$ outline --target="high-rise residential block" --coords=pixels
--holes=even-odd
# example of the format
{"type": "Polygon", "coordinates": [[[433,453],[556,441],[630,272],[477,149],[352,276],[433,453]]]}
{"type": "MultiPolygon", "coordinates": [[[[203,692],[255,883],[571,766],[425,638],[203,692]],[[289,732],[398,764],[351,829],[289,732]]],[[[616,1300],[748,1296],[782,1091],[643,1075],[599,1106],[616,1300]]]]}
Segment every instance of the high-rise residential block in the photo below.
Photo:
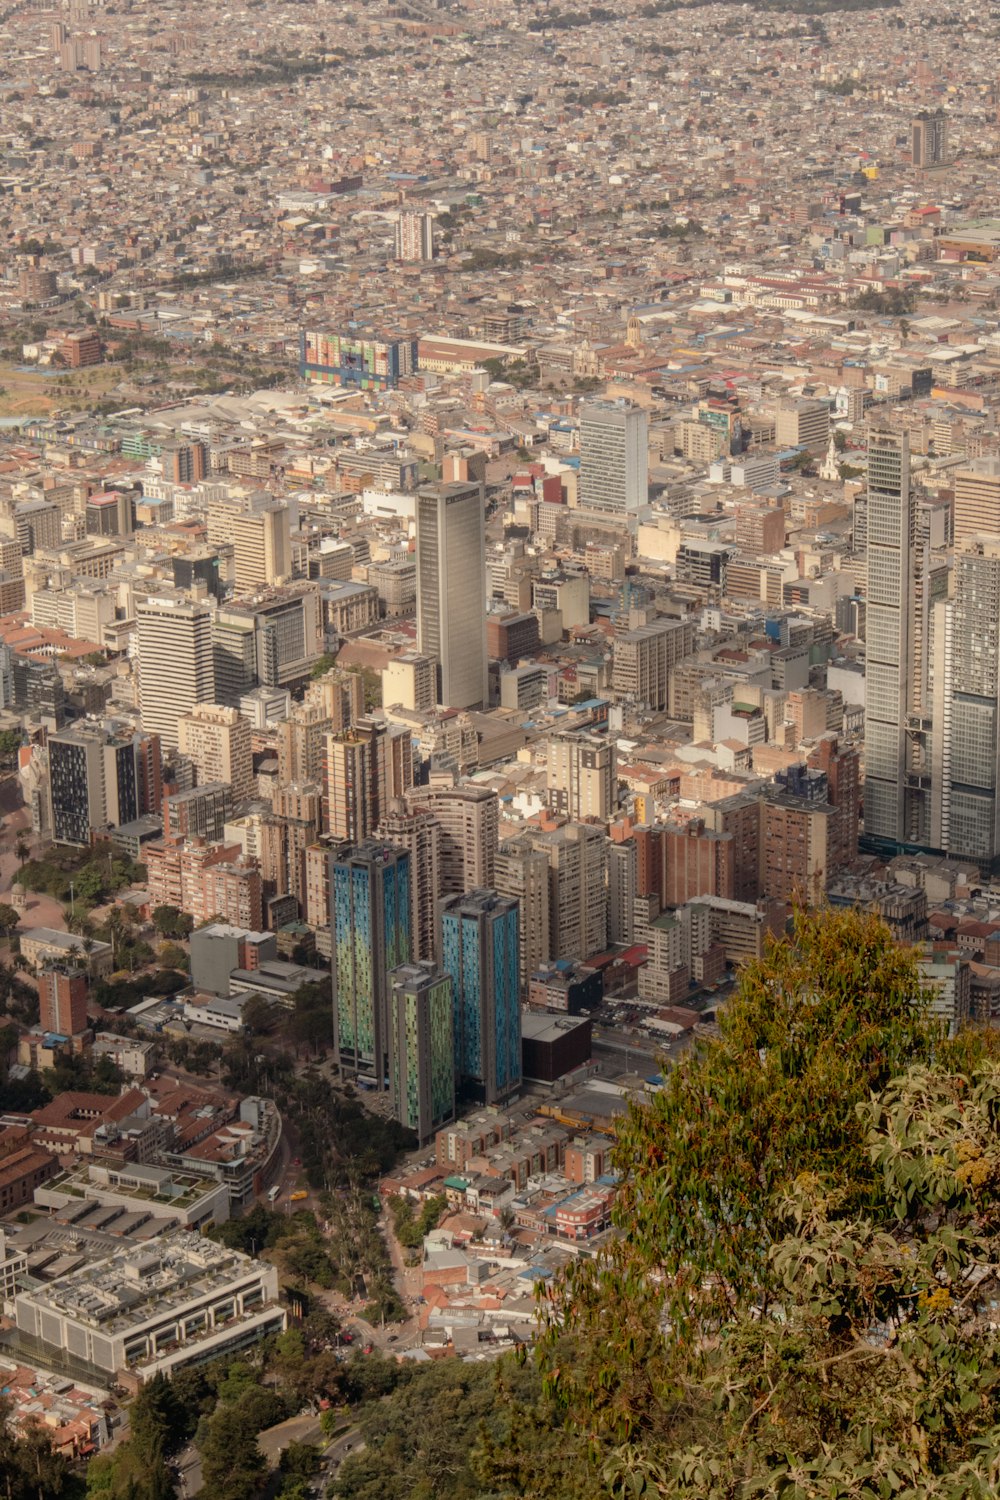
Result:
{"type": "Polygon", "coordinates": [[[637,862],[637,846],[634,837],[620,842],[611,842],[608,846],[608,939],[610,943],[628,946],[634,941],[634,908],[636,896],[637,862]]]}
{"type": "Polygon", "coordinates": [[[88,987],[86,970],[70,965],[47,964],[38,972],[39,1026],[43,1032],[69,1037],[78,1035],[87,1028],[87,1007],[88,987]]]}
{"type": "Polygon", "coordinates": [[[163,801],[164,837],[178,840],[200,838],[210,841],[222,839],[225,826],[233,811],[233,795],[230,783],[219,780],[201,783],[195,787],[168,794],[163,801]]]}
{"type": "MultiPolygon", "coordinates": [[[[825,775],[827,784],[827,799],[833,811],[827,834],[827,881],[853,866],[857,858],[861,795],[860,754],[854,746],[842,742],[836,734],[824,734],[808,753],[807,764],[810,769],[820,771],[825,775]]],[[[735,899],[748,899],[738,892],[735,899]]]]}
{"type": "Polygon", "coordinates": [[[479,890],[446,899],[441,905],[442,965],[453,985],[456,1090],[461,1097],[488,1105],[506,1101],[521,1083],[521,1027],[519,974],[518,903],[489,890],[479,890]]]}
{"type": "Polygon", "coordinates": [[[189,841],[168,839],[148,842],[143,848],[151,906],[174,905],[189,913],[198,925],[213,916],[238,926],[257,931],[263,927],[262,876],[256,862],[245,861],[238,846],[207,842],[197,838],[189,841]]]}
{"type": "Polygon", "coordinates": [[[580,731],[576,732],[553,733],[548,740],[547,765],[548,802],[552,811],[573,820],[595,819],[606,822],[610,819],[618,803],[617,759],[615,742],[610,738],[580,731]]]}
{"type": "Polygon", "coordinates": [[[235,846],[241,858],[256,867],[260,874],[263,900],[268,900],[279,894],[298,894],[291,891],[287,877],[288,826],[277,813],[263,811],[253,811],[238,817],[229,817],[224,824],[221,837],[228,846],[235,846]]]}
{"type": "Polygon", "coordinates": [[[1000,457],[989,455],[968,462],[954,471],[953,536],[956,547],[968,538],[981,535],[1000,536],[1000,457]]]}
{"type": "Polygon", "coordinates": [[[440,829],[440,876],[442,893],[454,894],[477,888],[492,888],[498,844],[499,798],[493,789],[469,784],[450,786],[415,787],[406,795],[409,806],[429,809],[440,829]]]}
{"type": "Polygon", "coordinates": [[[807,399],[790,399],[779,404],[775,416],[775,441],[783,447],[805,447],[818,451],[826,448],[830,437],[830,407],[824,402],[807,399]]]}
{"type": "Polygon", "coordinates": [[[546,853],[535,849],[527,835],[500,844],[496,859],[496,888],[501,895],[517,901],[520,913],[519,934],[519,981],[522,994],[527,995],[532,975],[544,966],[551,957],[549,877],[549,861],[546,853]]]}
{"type": "Polygon", "coordinates": [[[911,123],[911,151],[913,167],[925,170],[945,164],[948,159],[948,120],[942,110],[932,111],[922,111],[911,123]]]}
{"type": "Polygon", "coordinates": [[[833,735],[822,738],[809,754],[806,764],[792,765],[776,774],[774,787],[768,789],[763,805],[762,882],[764,895],[771,901],[786,903],[798,900],[812,904],[821,901],[830,883],[852,866],[856,858],[859,803],[859,757],[854,747],[842,746],[833,735]]]}
{"type": "Polygon", "coordinates": [[[358,844],[342,843],[329,854],[329,873],[334,1004],[334,1047],[343,1071],[372,1077],[380,1090],[389,1087],[391,970],[411,961],[410,857],[408,851],[371,840],[358,844]]]}
{"type": "Polygon", "coordinates": [[[332,718],[321,704],[314,702],[294,703],[285,719],[277,725],[278,777],[279,783],[294,782],[321,782],[324,775],[327,735],[335,728],[332,718]]]}
{"type": "Polygon", "coordinates": [[[415,337],[384,338],[369,334],[339,334],[308,330],[300,334],[300,375],[302,379],[332,385],[357,387],[364,390],[379,391],[394,389],[401,380],[418,369],[418,345],[415,337]]]}
{"type": "Polygon", "coordinates": [[[451,708],[479,707],[488,703],[486,639],[485,530],[484,502],[480,485],[455,483],[430,486],[418,491],[416,506],[417,622],[419,651],[437,661],[437,702],[451,708]]]}
{"type": "Polygon", "coordinates": [[[607,858],[608,840],[602,828],[572,822],[555,830],[530,835],[534,849],[545,854],[549,864],[549,899],[550,959],[585,959],[604,950],[607,945],[607,858]]]}
{"type": "Polygon", "coordinates": [[[411,963],[396,968],[391,974],[391,1081],[394,1118],[414,1132],[422,1146],[432,1139],[436,1130],[455,1118],[455,1066],[454,1007],[451,977],[429,963],[411,963]]]}
{"type": "Polygon", "coordinates": [[[874,431],[869,434],[868,455],[866,676],[865,681],[865,775],[864,818],[866,835],[897,844],[908,841],[907,796],[907,718],[910,706],[913,560],[916,531],[916,509],[911,492],[908,434],[874,431]]]}
{"type": "Polygon", "coordinates": [[[434,259],[434,223],[432,214],[405,211],[400,213],[395,229],[395,258],[400,261],[409,262],[426,262],[434,259]]]}
{"type": "Polygon", "coordinates": [[[335,666],[320,676],[311,680],[306,688],[304,703],[321,708],[331,718],[330,729],[335,732],[340,732],[351,728],[365,713],[365,681],[361,673],[335,666]]]}
{"type": "Polygon", "coordinates": [[[382,674],[382,702],[387,707],[398,706],[407,711],[422,713],[433,709],[437,700],[436,665],[432,658],[412,650],[390,659],[382,674]]]}
{"type": "Polygon", "coordinates": [[[212,638],[212,611],[208,605],[172,595],[152,596],[136,605],[137,669],[140,714],[144,731],[158,734],[164,747],[176,749],[178,745],[178,720],[197,705],[215,702],[215,677],[212,638]]]}
{"type": "Polygon", "coordinates": [[[282,840],[282,876],[275,895],[286,893],[294,897],[299,904],[300,912],[304,911],[306,903],[306,851],[318,840],[322,825],[322,796],[320,787],[313,783],[289,783],[276,788],[274,796],[274,810],[279,823],[282,840]]]}
{"type": "Polygon", "coordinates": [[[403,799],[393,799],[380,821],[377,835],[393,846],[407,849],[411,858],[411,929],[413,958],[420,962],[430,962],[436,957],[437,904],[444,892],[441,877],[441,826],[432,812],[417,807],[409,808],[403,799]]]}
{"type": "Polygon", "coordinates": [[[695,898],[708,895],[733,899],[735,856],[732,836],[707,827],[702,818],[691,818],[682,823],[668,823],[662,829],[663,879],[663,907],[678,907],[695,898]]]}
{"type": "Polygon", "coordinates": [[[612,688],[615,700],[660,711],[668,709],[672,669],[695,650],[696,632],[694,621],[662,618],[616,635],[613,645],[612,688]]]}
{"type": "Polygon", "coordinates": [[[787,516],[782,506],[771,506],[759,504],[743,504],[737,507],[735,540],[740,552],[748,557],[770,556],[780,551],[784,545],[787,516]]]}
{"type": "Polygon", "coordinates": [[[181,754],[190,758],[196,769],[198,785],[207,782],[227,782],[231,788],[233,802],[238,803],[253,795],[254,783],[250,724],[235,708],[212,704],[196,706],[178,720],[178,747],[181,754]]]}
{"type": "Polygon", "coordinates": [[[402,797],[413,784],[412,736],[407,728],[365,716],[348,733],[328,735],[326,741],[325,784],[325,809],[327,828],[334,837],[357,842],[372,836],[393,799],[402,797]]]}
{"type": "Polygon", "coordinates": [[[580,417],[580,460],[578,494],[580,506],[586,509],[634,518],[648,502],[648,418],[644,409],[617,403],[592,403],[583,406],[580,417]]]}

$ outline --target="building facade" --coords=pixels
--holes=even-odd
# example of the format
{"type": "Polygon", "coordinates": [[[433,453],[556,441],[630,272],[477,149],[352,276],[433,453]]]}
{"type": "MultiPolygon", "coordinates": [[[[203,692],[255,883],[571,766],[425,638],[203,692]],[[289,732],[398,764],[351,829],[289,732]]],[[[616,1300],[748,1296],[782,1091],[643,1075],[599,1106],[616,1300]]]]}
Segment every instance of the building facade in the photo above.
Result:
{"type": "Polygon", "coordinates": [[[456,1090],[461,1097],[489,1105],[505,1101],[518,1089],[521,1081],[521,1032],[518,929],[519,913],[518,903],[485,889],[446,899],[441,906],[441,963],[453,986],[456,1090]]]}
{"type": "Polygon", "coordinates": [[[238,803],[253,795],[254,783],[250,724],[235,708],[212,704],[196,706],[178,721],[178,747],[181,754],[190,758],[195,766],[199,784],[207,782],[221,782],[230,784],[233,802],[238,803]]]}
{"type": "Polygon", "coordinates": [[[418,345],[416,339],[363,337],[309,330],[300,334],[300,375],[302,379],[339,386],[355,386],[364,390],[379,391],[396,388],[400,379],[418,370],[418,345]]]}
{"type": "Polygon", "coordinates": [[[373,840],[358,844],[342,844],[330,854],[330,898],[334,993],[334,1047],[343,1071],[373,1079],[378,1089],[388,1089],[391,1036],[390,1012],[391,970],[411,961],[410,857],[407,851],[373,840]]]}
{"type": "Polygon", "coordinates": [[[583,406],[580,419],[579,503],[583,508],[634,518],[648,502],[648,416],[642,408],[608,403],[593,403],[583,406]]]}
{"type": "Polygon", "coordinates": [[[197,705],[216,702],[211,609],[206,603],[190,601],[179,595],[152,596],[136,606],[137,670],[141,720],[145,731],[158,734],[164,747],[176,749],[178,745],[178,720],[197,705]]]}
{"type": "Polygon", "coordinates": [[[916,531],[916,509],[910,493],[909,441],[906,433],[871,432],[868,449],[866,676],[865,681],[865,778],[864,813],[865,835],[892,843],[905,842],[908,836],[907,759],[907,716],[909,707],[912,568],[916,531]]]}
{"type": "Polygon", "coordinates": [[[416,511],[417,606],[418,647],[421,653],[436,660],[438,676],[437,702],[458,709],[484,706],[489,702],[486,646],[485,521],[483,496],[479,485],[454,483],[428,487],[418,492],[416,511]]]}
{"type": "Polygon", "coordinates": [[[433,1139],[437,1130],[455,1117],[455,1054],[452,979],[430,964],[413,963],[401,966],[392,973],[391,1013],[393,1025],[391,1055],[393,1110],[396,1119],[415,1132],[421,1146],[433,1139]]]}

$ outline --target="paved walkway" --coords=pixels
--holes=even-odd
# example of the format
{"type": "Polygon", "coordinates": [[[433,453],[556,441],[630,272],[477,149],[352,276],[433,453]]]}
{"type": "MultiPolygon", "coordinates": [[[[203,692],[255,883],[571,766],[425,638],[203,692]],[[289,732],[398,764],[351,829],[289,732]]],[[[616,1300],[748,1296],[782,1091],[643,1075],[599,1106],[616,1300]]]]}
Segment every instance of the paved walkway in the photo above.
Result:
{"type": "MultiPolygon", "coordinates": [[[[14,852],[18,835],[23,834],[29,845],[32,855],[38,852],[40,845],[31,835],[29,810],[22,805],[5,816],[0,837],[0,898],[7,899],[21,866],[14,852]]],[[[49,927],[65,931],[65,921],[62,903],[46,893],[28,893],[26,904],[21,914],[20,926],[25,929],[49,927]]]]}

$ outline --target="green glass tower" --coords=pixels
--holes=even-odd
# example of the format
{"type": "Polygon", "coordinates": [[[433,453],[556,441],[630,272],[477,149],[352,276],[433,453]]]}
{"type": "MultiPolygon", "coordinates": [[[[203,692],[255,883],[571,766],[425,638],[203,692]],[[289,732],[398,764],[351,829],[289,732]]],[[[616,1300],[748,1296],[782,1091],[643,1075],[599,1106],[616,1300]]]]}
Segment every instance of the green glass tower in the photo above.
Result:
{"type": "Polygon", "coordinates": [[[373,839],[356,845],[345,843],[330,853],[330,871],[335,1047],[343,1071],[373,1079],[379,1090],[389,1088],[391,970],[411,960],[409,852],[373,839]]]}
{"type": "Polygon", "coordinates": [[[393,1024],[391,1070],[394,1114],[397,1120],[414,1131],[423,1145],[433,1137],[435,1130],[455,1118],[455,1088],[452,981],[449,975],[441,973],[432,963],[403,964],[391,974],[393,1024]]]}

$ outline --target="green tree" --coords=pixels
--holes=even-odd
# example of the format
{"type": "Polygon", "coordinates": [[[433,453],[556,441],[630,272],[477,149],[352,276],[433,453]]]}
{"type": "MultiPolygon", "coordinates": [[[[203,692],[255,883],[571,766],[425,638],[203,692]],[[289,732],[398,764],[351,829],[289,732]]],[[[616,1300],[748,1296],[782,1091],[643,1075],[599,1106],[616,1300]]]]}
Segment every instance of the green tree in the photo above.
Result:
{"type": "Polygon", "coordinates": [[[257,1440],[258,1429],[248,1399],[238,1404],[222,1401],[204,1425],[204,1434],[199,1428],[199,1442],[202,1458],[203,1500],[254,1500],[266,1475],[267,1465],[257,1440]]]}
{"type": "Polygon", "coordinates": [[[181,970],[186,969],[189,961],[186,951],[176,943],[165,942],[160,945],[158,952],[159,962],[166,968],[181,970]]]}
{"type": "Polygon", "coordinates": [[[165,1458],[181,1444],[182,1414],[171,1383],[158,1373],[150,1382],[140,1388],[129,1409],[129,1439],[112,1453],[95,1459],[88,1469],[87,1494],[94,1500],[172,1500],[175,1490],[165,1458]]]}
{"type": "Polygon", "coordinates": [[[716,1039],[700,1041],[668,1075],[664,1088],[620,1125],[614,1160],[623,1177],[614,1220],[624,1232],[598,1261],[579,1261],[541,1297],[546,1329],[540,1355],[545,1403],[519,1415],[512,1445],[484,1438],[476,1462],[484,1487],[497,1494],[599,1494],[787,1500],[956,1500],[990,1494],[1000,1471],[1000,1386],[995,1378],[997,1339],[982,1311],[996,1295],[991,1237],[1000,1222],[1000,1064],[990,1035],[969,1033],[949,1043],[930,1019],[916,964],[874,917],[848,911],[797,914],[791,934],[744,968],[716,1039]],[[552,1487],[543,1476],[554,1462],[571,1488],[552,1487]]]}
{"type": "Polygon", "coordinates": [[[17,927],[19,920],[19,913],[14,907],[6,903],[0,902],[0,934],[5,936],[11,932],[17,927]]]}
{"type": "MultiPolygon", "coordinates": [[[[364,1394],[366,1401],[359,1416],[365,1449],[346,1458],[330,1492],[341,1500],[466,1500],[478,1496],[515,1494],[506,1484],[494,1490],[492,1474],[486,1478],[479,1465],[479,1449],[483,1444],[503,1455],[512,1439],[512,1424],[523,1411],[545,1411],[546,1405],[537,1371],[529,1364],[519,1368],[509,1361],[499,1373],[493,1364],[472,1364],[451,1360],[405,1369],[395,1368],[386,1391],[374,1383],[364,1394]]],[[[553,1449],[549,1449],[545,1483],[519,1492],[522,1496],[550,1500],[590,1500],[598,1491],[569,1487],[553,1449]]],[[[370,1367],[373,1374],[385,1363],[373,1355],[352,1360],[350,1369],[370,1367]]]]}
{"type": "Polygon", "coordinates": [[[189,936],[193,928],[193,918],[175,906],[169,905],[160,905],[153,910],[152,919],[158,933],[165,938],[181,938],[189,936]]]}
{"type": "Polygon", "coordinates": [[[613,1452],[604,1472],[614,1490],[634,1492],[638,1483],[661,1495],[808,1495],[819,1500],[856,1500],[897,1495],[912,1500],[982,1500],[996,1492],[1000,1466],[1000,1398],[996,1373],[997,1337],[988,1311],[998,1295],[995,1244],[1000,1182],[1000,1068],[995,1057],[981,1057],[969,1073],[916,1065],[856,1109],[882,1192],[873,1212],[846,1212],[841,1193],[813,1173],[800,1174],[775,1201],[770,1263],[781,1290],[781,1317],[760,1317],[750,1304],[739,1307],[715,1348],[687,1367],[687,1399],[714,1416],[714,1424],[690,1423],[679,1444],[661,1454],[640,1442],[613,1452]]]}

